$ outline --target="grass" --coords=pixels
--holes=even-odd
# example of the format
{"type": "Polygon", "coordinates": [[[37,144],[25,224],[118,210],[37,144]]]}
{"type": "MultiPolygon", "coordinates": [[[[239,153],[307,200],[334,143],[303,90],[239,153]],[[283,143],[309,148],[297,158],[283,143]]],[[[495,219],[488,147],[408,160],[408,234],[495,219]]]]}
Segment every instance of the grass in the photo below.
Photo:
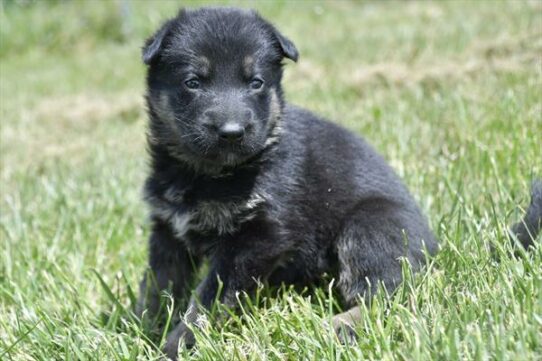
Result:
{"type": "MultiPolygon", "coordinates": [[[[405,283],[389,301],[381,292],[370,305],[365,305],[356,346],[341,346],[322,324],[336,308],[332,292],[326,287],[299,293],[286,288],[277,295],[262,289],[256,298],[245,300],[242,312],[224,323],[210,320],[197,332],[198,344],[191,360],[542,360],[542,246],[519,258],[510,257],[505,228],[522,215],[521,205],[527,205],[530,179],[542,176],[542,7],[538,1],[416,2],[237,2],[228,4],[256,7],[299,46],[301,62],[287,65],[284,84],[288,100],[328,117],[366,137],[397,169],[421,204],[441,242],[442,250],[421,273],[412,277],[405,266],[405,283]],[[494,245],[498,258],[492,257],[488,249],[494,245]]],[[[0,12],[0,116],[1,192],[0,237],[0,360],[157,360],[159,339],[130,317],[129,311],[146,263],[147,212],[139,194],[146,170],[145,117],[142,99],[145,70],[139,59],[142,40],[178,7],[177,1],[131,2],[129,16],[122,22],[120,1],[20,2],[3,0],[0,12]]]]}

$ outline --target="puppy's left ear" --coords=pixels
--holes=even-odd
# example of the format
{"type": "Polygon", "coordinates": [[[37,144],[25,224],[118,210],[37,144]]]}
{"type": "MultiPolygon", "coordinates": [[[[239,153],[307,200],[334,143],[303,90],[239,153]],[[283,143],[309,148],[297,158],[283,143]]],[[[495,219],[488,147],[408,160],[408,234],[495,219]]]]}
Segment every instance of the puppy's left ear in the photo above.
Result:
{"type": "Polygon", "coordinates": [[[142,60],[146,65],[150,65],[154,59],[158,56],[162,48],[163,43],[164,39],[171,29],[175,20],[169,20],[152,36],[148,39],[146,41],[142,49],[142,60]]]}
{"type": "Polygon", "coordinates": [[[275,29],[273,29],[274,35],[280,46],[284,57],[288,58],[294,61],[295,62],[297,62],[299,55],[298,51],[293,42],[288,39],[275,29]]]}

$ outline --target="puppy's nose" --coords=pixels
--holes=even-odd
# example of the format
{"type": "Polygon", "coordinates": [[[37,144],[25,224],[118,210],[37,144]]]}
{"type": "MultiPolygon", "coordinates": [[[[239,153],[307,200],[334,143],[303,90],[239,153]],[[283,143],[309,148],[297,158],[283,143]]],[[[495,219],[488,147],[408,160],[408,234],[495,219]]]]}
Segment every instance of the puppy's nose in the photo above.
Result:
{"type": "Polygon", "coordinates": [[[227,122],[221,126],[218,130],[218,134],[222,140],[226,140],[232,142],[240,141],[244,137],[245,131],[244,127],[240,124],[235,122],[227,122]]]}

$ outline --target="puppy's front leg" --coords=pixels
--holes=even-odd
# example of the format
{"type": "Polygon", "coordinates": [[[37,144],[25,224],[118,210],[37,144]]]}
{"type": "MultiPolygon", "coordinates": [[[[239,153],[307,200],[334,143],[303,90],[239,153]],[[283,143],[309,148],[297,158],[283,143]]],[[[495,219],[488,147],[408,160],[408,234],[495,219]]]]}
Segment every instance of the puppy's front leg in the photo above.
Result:
{"type": "Polygon", "coordinates": [[[197,264],[198,260],[190,255],[187,250],[180,241],[176,239],[169,224],[163,222],[155,219],[153,222],[153,227],[149,241],[149,264],[150,268],[145,274],[140,285],[140,294],[135,310],[136,314],[141,318],[146,313],[146,317],[152,320],[157,314],[159,310],[161,302],[160,297],[161,292],[170,288],[173,295],[177,300],[187,296],[189,290],[188,286],[192,279],[194,272],[194,268],[197,264]]]}
{"type": "Polygon", "coordinates": [[[215,267],[198,286],[190,300],[188,308],[184,315],[183,319],[168,335],[164,348],[164,352],[171,360],[176,360],[179,343],[182,342],[185,347],[190,348],[194,345],[195,339],[193,334],[187,325],[196,324],[198,316],[198,306],[200,305],[206,309],[210,309],[215,298],[216,299],[219,286],[219,279],[222,281],[228,275],[222,270],[221,275],[215,267]]]}
{"type": "Polygon", "coordinates": [[[210,309],[213,303],[217,299],[229,307],[234,307],[236,303],[236,293],[240,291],[253,291],[257,284],[256,280],[269,274],[276,260],[270,253],[260,252],[253,252],[249,249],[242,250],[230,248],[228,252],[217,252],[209,273],[196,289],[184,317],[184,321],[179,324],[169,334],[163,351],[171,360],[177,360],[179,342],[189,348],[193,346],[195,342],[194,336],[187,325],[192,324],[197,326],[198,316],[198,308],[210,309]],[[222,285],[222,290],[218,295],[220,281],[222,285]]]}

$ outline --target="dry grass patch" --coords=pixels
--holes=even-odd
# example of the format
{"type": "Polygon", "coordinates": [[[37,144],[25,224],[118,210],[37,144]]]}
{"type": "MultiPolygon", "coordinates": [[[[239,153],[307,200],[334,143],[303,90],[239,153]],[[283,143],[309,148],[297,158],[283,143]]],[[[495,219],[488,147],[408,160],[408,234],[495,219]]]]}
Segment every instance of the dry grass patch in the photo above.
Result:
{"type": "Polygon", "coordinates": [[[542,76],[542,33],[534,33],[514,38],[508,38],[490,42],[474,42],[465,53],[457,57],[439,60],[430,63],[384,62],[358,66],[345,81],[357,88],[378,83],[403,86],[411,86],[426,82],[432,82],[446,80],[459,80],[482,73],[510,73],[525,72],[533,70],[542,76]]]}
{"type": "Polygon", "coordinates": [[[99,95],[95,94],[76,94],[42,99],[31,109],[22,109],[18,121],[2,126],[0,149],[2,156],[2,177],[7,178],[15,171],[23,171],[31,167],[36,167],[44,162],[52,160],[68,161],[74,164],[80,163],[97,149],[112,148],[117,152],[130,151],[142,148],[144,133],[144,109],[142,95],[129,93],[99,95]]]}

